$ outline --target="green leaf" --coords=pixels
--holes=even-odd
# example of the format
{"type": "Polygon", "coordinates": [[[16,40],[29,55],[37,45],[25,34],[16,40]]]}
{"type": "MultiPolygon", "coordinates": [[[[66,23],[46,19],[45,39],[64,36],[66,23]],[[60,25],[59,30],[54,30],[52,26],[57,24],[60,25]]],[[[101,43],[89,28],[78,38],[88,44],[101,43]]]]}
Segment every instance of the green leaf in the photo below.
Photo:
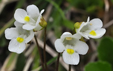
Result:
{"type": "MultiPolygon", "coordinates": [[[[47,65],[49,65],[53,63],[53,61],[54,63],[57,58],[57,57],[58,56],[54,57],[47,62],[47,65]]],[[[42,68],[42,67],[38,70],[40,71],[42,68]]]]}
{"type": "Polygon", "coordinates": [[[94,13],[96,9],[96,6],[94,5],[91,6],[86,8],[86,11],[89,13],[94,13]]]}
{"type": "Polygon", "coordinates": [[[17,60],[16,67],[15,71],[23,71],[23,69],[25,65],[26,60],[24,54],[23,53],[19,55],[17,60]]]}
{"type": "Polygon", "coordinates": [[[53,58],[47,62],[47,65],[49,65],[54,62],[57,58],[57,56],[53,58]]]}
{"type": "Polygon", "coordinates": [[[74,23],[71,21],[66,19],[64,20],[63,21],[63,25],[68,28],[72,30],[74,29],[74,23]]]}
{"type": "Polygon", "coordinates": [[[22,7],[22,6],[25,2],[27,0],[19,0],[15,8],[15,9],[21,7],[22,7]]]}
{"type": "Polygon", "coordinates": [[[8,58],[9,58],[8,61],[7,65],[6,66],[7,69],[9,69],[9,68],[13,62],[14,60],[15,62],[15,58],[16,59],[18,55],[15,53],[11,53],[8,58]]]}
{"type": "Polygon", "coordinates": [[[33,63],[32,70],[37,69],[35,68],[39,67],[40,63],[40,59],[37,47],[35,47],[32,53],[32,56],[35,57],[33,63]]]}
{"type": "Polygon", "coordinates": [[[6,29],[11,26],[13,25],[14,21],[14,19],[11,19],[10,21],[5,24],[7,25],[4,25],[4,27],[0,29],[0,38],[2,36],[5,30],[6,29]]]}
{"type": "Polygon", "coordinates": [[[2,36],[0,42],[0,47],[4,47],[6,45],[6,41],[5,37],[2,36]]]}
{"type": "Polygon", "coordinates": [[[85,71],[112,71],[112,67],[109,63],[100,61],[96,62],[94,62],[90,63],[85,66],[85,71]]]}
{"type": "Polygon", "coordinates": [[[113,0],[110,1],[113,3],[113,0]]]}
{"type": "MultiPolygon", "coordinates": [[[[59,14],[61,14],[61,17],[64,19],[65,19],[65,15],[61,8],[60,8],[58,4],[51,0],[45,0],[51,3],[59,12],[59,14]]],[[[59,15],[59,16],[60,16],[60,15],[59,15]]]]}
{"type": "Polygon", "coordinates": [[[99,46],[98,47],[97,51],[98,49],[98,56],[99,60],[108,62],[112,64],[113,67],[113,39],[109,37],[104,37],[101,41],[99,46]]]}

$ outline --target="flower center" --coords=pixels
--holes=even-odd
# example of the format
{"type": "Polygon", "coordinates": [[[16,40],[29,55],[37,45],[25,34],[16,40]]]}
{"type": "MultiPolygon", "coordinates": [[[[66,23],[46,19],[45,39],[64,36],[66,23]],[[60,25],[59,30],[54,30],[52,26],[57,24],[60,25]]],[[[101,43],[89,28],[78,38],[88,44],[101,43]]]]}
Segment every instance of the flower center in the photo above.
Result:
{"type": "Polygon", "coordinates": [[[21,43],[25,40],[23,38],[19,37],[17,37],[17,41],[20,43],[21,43]]]}
{"type": "Polygon", "coordinates": [[[74,52],[74,50],[72,49],[68,49],[66,50],[68,54],[73,54],[74,52]]]}
{"type": "Polygon", "coordinates": [[[89,24],[92,26],[92,23],[89,24]]]}
{"type": "Polygon", "coordinates": [[[28,16],[27,16],[23,19],[27,22],[31,21],[30,20],[30,17],[28,16]]]}
{"type": "Polygon", "coordinates": [[[95,36],[97,35],[95,31],[93,30],[88,34],[95,36]]]}
{"type": "Polygon", "coordinates": [[[72,40],[72,37],[66,37],[66,40],[72,40]]]}

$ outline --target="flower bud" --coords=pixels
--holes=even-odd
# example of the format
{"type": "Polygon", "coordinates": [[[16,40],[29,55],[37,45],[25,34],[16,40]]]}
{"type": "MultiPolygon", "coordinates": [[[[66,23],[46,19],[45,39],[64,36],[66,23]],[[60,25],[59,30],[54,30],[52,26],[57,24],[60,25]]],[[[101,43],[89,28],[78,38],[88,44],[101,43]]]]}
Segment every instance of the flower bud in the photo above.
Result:
{"type": "Polygon", "coordinates": [[[80,26],[82,22],[76,22],[74,25],[75,31],[76,33],[76,28],[77,30],[80,26]]]}
{"type": "Polygon", "coordinates": [[[43,17],[42,16],[39,23],[42,28],[45,28],[47,25],[47,23],[43,17]]]}
{"type": "Polygon", "coordinates": [[[82,22],[77,22],[74,24],[74,28],[77,29],[80,27],[81,23],[82,22]]]}

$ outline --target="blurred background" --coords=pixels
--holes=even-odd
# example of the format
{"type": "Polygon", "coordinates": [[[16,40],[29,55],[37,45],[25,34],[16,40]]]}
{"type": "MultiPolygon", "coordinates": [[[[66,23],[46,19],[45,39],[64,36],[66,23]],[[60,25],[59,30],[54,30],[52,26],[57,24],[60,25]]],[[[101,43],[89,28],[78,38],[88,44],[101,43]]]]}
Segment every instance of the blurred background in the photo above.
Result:
{"type": "MultiPolygon", "coordinates": [[[[41,66],[40,60],[36,45],[35,44],[34,39],[33,39],[31,44],[28,44],[26,50],[22,53],[18,55],[19,54],[9,52],[8,48],[9,40],[6,40],[5,36],[4,35],[4,30],[7,28],[14,27],[14,13],[17,8],[21,8],[26,10],[26,7],[29,5],[34,4],[38,7],[40,11],[43,9],[45,9],[43,16],[47,22],[48,23],[47,28],[47,46],[46,50],[48,69],[50,71],[55,71],[56,60],[57,58],[58,53],[56,51],[54,47],[54,41],[61,36],[62,33],[68,31],[72,33],[73,33],[74,27],[74,23],[78,22],[87,21],[87,18],[89,15],[90,19],[99,18],[103,21],[103,27],[106,28],[107,32],[106,33],[103,37],[99,39],[95,39],[85,40],[89,47],[89,50],[87,54],[83,56],[81,54],[80,57],[80,62],[78,65],[72,66],[72,71],[112,71],[113,67],[113,30],[112,32],[113,28],[113,0],[0,0],[0,70],[3,71],[42,71],[41,66]]],[[[41,52],[43,50],[43,39],[44,35],[43,30],[37,33],[36,33],[39,40],[39,44],[41,48],[41,52]]],[[[63,62],[62,58],[60,58],[60,60],[59,71],[67,71],[68,69],[68,65],[63,62]]],[[[40,53],[42,53],[43,56],[43,52],[40,53]]]]}

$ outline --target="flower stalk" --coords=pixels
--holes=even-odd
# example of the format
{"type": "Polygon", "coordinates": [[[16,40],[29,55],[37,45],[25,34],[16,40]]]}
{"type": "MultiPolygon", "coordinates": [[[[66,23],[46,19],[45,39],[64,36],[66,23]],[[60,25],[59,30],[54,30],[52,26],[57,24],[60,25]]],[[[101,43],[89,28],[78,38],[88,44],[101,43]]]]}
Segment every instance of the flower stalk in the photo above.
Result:
{"type": "Polygon", "coordinates": [[[46,28],[45,26],[44,33],[44,48],[43,52],[44,56],[44,63],[46,71],[48,71],[48,69],[46,61],[46,28]]]}
{"type": "Polygon", "coordinates": [[[58,71],[59,66],[59,62],[60,54],[62,53],[58,53],[58,56],[56,66],[56,71],[58,71]]]}
{"type": "Polygon", "coordinates": [[[34,35],[35,40],[37,45],[40,58],[42,66],[42,70],[44,71],[44,66],[41,54],[40,49],[38,42],[36,35],[34,35]]]}
{"type": "Polygon", "coordinates": [[[71,71],[71,65],[69,65],[69,71],[71,71]]]}

